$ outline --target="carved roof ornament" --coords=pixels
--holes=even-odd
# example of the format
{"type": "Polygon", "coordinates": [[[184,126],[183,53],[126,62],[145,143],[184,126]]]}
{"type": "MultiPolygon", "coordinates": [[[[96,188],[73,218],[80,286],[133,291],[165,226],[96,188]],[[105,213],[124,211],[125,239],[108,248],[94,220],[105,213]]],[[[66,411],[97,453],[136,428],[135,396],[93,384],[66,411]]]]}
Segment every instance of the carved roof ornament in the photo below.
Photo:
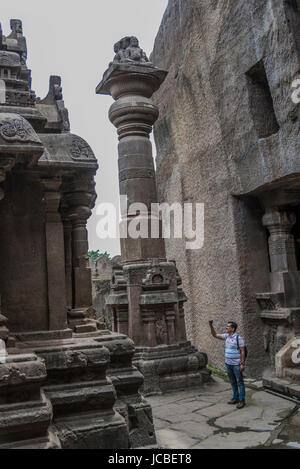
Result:
{"type": "Polygon", "coordinates": [[[43,100],[39,100],[40,105],[41,104],[55,104],[55,102],[63,99],[62,89],[61,82],[61,77],[59,76],[50,76],[49,83],[49,90],[47,96],[43,100]]]}
{"type": "Polygon", "coordinates": [[[41,145],[41,142],[38,136],[33,129],[29,122],[24,119],[18,115],[4,113],[0,115],[0,135],[3,139],[7,141],[27,143],[29,142],[34,143],[41,145]]]}
{"type": "Polygon", "coordinates": [[[22,21],[18,19],[11,19],[10,22],[10,26],[13,33],[23,35],[23,30],[22,21]]]}
{"type": "Polygon", "coordinates": [[[91,148],[85,140],[78,136],[74,135],[72,137],[72,144],[70,152],[73,159],[78,160],[76,159],[84,160],[95,159],[94,153],[93,152],[91,148]]]}
{"type": "Polygon", "coordinates": [[[70,127],[69,114],[63,100],[63,95],[60,76],[50,76],[49,85],[49,90],[47,95],[42,101],[39,97],[36,101],[38,105],[43,105],[41,111],[47,118],[48,122],[47,127],[54,127],[62,132],[70,132],[70,127]],[[57,111],[57,122],[51,122],[51,117],[53,117],[53,112],[47,113],[45,106],[55,106],[57,111]]]}
{"type": "Polygon", "coordinates": [[[138,39],[134,36],[126,36],[116,43],[114,46],[115,57],[114,58],[113,63],[122,63],[141,64],[150,66],[154,66],[149,60],[146,55],[144,51],[139,47],[139,43],[138,39]]]}

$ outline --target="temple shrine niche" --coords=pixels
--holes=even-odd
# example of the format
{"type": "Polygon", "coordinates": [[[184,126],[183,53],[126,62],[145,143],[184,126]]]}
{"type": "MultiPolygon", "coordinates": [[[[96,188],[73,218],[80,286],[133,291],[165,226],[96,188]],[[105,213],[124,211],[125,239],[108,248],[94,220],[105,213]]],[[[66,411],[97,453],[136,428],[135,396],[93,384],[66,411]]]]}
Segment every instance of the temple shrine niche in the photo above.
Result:
{"type": "Polygon", "coordinates": [[[60,77],[51,75],[48,95],[43,99],[37,98],[31,87],[31,72],[26,65],[27,49],[21,20],[11,20],[11,34],[5,37],[0,26],[0,257],[1,261],[0,284],[1,301],[0,322],[0,339],[6,344],[6,354],[0,359],[0,448],[66,448],[75,449],[128,448],[148,446],[156,443],[151,407],[139,392],[143,382],[143,375],[131,364],[135,350],[133,342],[126,335],[108,332],[97,319],[92,304],[92,289],[86,224],[96,200],[94,177],[98,168],[97,160],[87,141],[71,133],[68,112],[64,104],[60,77]]]}

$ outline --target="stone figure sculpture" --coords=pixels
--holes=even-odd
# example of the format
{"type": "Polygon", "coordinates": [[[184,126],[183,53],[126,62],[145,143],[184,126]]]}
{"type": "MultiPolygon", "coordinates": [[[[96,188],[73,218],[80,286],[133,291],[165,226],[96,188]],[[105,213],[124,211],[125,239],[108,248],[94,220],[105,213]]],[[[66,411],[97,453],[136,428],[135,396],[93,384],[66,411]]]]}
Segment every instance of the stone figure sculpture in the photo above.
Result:
{"type": "Polygon", "coordinates": [[[13,19],[10,21],[10,25],[12,32],[23,35],[23,30],[22,21],[18,19],[13,19]]]}
{"type": "Polygon", "coordinates": [[[138,39],[134,36],[128,36],[123,38],[118,42],[114,46],[115,56],[113,62],[126,63],[142,63],[143,65],[147,64],[148,65],[152,65],[146,55],[144,51],[139,47],[139,43],[138,39]]]}

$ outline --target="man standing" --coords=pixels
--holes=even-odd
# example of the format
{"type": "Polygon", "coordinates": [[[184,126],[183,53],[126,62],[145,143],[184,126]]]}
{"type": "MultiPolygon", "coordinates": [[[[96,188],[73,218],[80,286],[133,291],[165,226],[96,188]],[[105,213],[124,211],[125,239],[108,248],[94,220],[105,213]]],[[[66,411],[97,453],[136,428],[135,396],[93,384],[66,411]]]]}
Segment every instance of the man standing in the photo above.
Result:
{"type": "Polygon", "coordinates": [[[232,386],[233,392],[233,399],[227,403],[230,404],[237,404],[236,409],[242,409],[245,405],[245,387],[243,377],[243,372],[245,369],[245,344],[244,339],[236,334],[237,326],[236,322],[229,321],[226,327],[226,334],[217,334],[213,326],[213,321],[209,321],[212,336],[218,339],[226,342],[225,349],[225,362],[228,376],[232,386]]]}

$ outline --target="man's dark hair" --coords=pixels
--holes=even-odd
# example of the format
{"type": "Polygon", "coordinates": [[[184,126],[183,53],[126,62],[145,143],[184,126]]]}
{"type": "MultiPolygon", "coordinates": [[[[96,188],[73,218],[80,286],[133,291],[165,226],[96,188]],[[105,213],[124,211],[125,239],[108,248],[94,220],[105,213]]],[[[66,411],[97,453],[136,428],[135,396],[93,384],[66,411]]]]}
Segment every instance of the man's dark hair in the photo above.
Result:
{"type": "Polygon", "coordinates": [[[237,323],[233,322],[234,321],[229,321],[228,324],[230,324],[233,328],[235,333],[235,331],[236,331],[238,327],[237,323]]]}

